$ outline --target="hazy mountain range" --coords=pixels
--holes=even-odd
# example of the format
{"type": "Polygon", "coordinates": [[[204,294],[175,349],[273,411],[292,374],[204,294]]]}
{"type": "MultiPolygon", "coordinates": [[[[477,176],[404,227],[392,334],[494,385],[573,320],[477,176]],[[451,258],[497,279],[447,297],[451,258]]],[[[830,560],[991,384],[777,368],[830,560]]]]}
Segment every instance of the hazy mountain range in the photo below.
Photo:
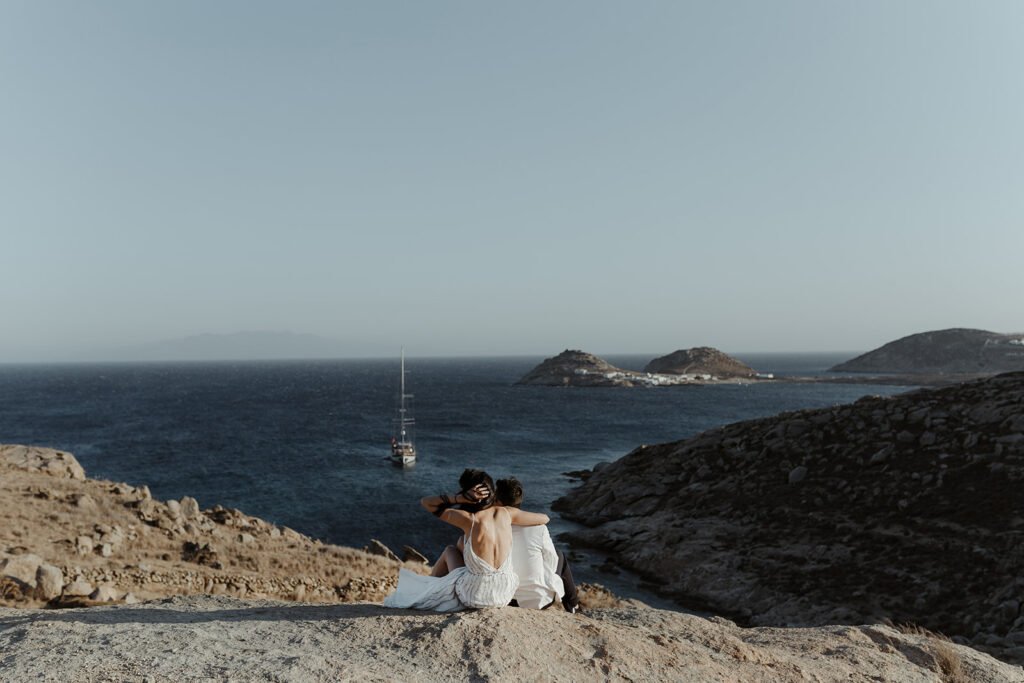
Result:
{"type": "Polygon", "coordinates": [[[203,334],[95,352],[95,360],[130,361],[191,361],[342,358],[394,355],[398,353],[398,348],[386,347],[365,342],[353,342],[310,334],[281,331],[246,331],[226,334],[203,334]]]}

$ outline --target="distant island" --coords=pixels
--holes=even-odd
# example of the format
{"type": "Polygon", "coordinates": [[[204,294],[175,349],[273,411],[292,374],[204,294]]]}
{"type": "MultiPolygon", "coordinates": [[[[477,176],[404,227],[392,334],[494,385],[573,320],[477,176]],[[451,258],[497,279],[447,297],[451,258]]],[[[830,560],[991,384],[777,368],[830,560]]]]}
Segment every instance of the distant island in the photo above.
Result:
{"type": "Polygon", "coordinates": [[[831,372],[954,375],[977,376],[1024,370],[1024,334],[1003,334],[974,329],[955,328],[914,334],[897,340],[831,368],[831,372]]]}
{"type": "Polygon", "coordinates": [[[757,371],[744,363],[712,347],[697,347],[690,349],[678,350],[668,355],[654,359],[645,366],[644,371],[649,373],[683,375],[710,375],[720,378],[753,378],[758,376],[757,371]]]}
{"type": "Polygon", "coordinates": [[[546,359],[521,378],[516,384],[524,385],[598,387],[671,386],[771,379],[771,376],[763,376],[739,361],[715,349],[708,347],[700,347],[695,349],[683,350],[652,360],[643,371],[633,371],[616,367],[597,356],[580,350],[566,350],[556,356],[546,359]],[[651,368],[664,368],[656,371],[651,368]]]}

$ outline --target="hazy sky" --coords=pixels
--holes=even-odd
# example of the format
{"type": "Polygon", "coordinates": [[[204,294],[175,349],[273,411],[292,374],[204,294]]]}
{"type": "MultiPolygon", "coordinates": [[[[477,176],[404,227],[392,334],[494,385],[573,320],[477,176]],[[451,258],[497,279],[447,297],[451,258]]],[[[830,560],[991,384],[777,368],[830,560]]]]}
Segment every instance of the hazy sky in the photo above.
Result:
{"type": "Polygon", "coordinates": [[[961,325],[1011,333],[1024,328],[1024,2],[508,2],[53,2],[0,0],[0,361],[69,358],[91,350],[209,332],[285,330],[347,339],[356,354],[392,355],[402,343],[415,355],[546,354],[571,346],[598,353],[658,352],[705,344],[731,351],[864,350],[913,332],[961,325]]]}

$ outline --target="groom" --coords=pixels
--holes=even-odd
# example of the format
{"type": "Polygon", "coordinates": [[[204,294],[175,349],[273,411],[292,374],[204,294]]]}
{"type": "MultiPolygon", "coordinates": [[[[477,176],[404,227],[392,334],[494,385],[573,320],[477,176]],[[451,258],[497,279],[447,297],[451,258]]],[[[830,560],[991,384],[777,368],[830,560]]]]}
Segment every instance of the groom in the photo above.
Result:
{"type": "MultiPolygon", "coordinates": [[[[563,553],[555,549],[546,525],[530,527],[512,526],[513,537],[512,554],[513,568],[519,579],[519,584],[512,604],[525,608],[545,609],[554,604],[554,600],[560,598],[564,609],[570,613],[578,613],[580,604],[570,568],[563,553]]],[[[521,484],[514,476],[496,481],[496,505],[520,508],[523,498],[523,489],[521,484]]]]}

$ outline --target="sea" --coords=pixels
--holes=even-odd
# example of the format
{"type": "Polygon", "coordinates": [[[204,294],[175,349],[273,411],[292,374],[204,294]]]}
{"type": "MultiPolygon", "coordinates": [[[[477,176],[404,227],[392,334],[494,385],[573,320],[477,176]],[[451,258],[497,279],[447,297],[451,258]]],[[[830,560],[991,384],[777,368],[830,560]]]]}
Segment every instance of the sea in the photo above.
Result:
{"type": "MultiPolygon", "coordinates": [[[[617,459],[640,445],[680,440],[720,425],[789,411],[851,402],[866,394],[889,395],[914,388],[888,385],[817,383],[771,383],[641,388],[561,388],[515,385],[542,357],[477,358],[410,358],[406,357],[406,391],[411,394],[418,462],[411,468],[394,467],[387,457],[399,390],[399,359],[0,365],[0,442],[43,446],[73,452],[90,477],[148,485],[156,499],[197,498],[202,507],[229,506],[331,543],[361,548],[374,538],[399,551],[407,544],[434,558],[458,533],[420,508],[420,497],[457,490],[457,477],[466,466],[485,469],[496,478],[516,475],[525,486],[524,509],[549,512],[554,537],[575,527],[550,511],[550,504],[579,482],[566,474],[617,459]]],[[[671,607],[629,572],[611,573],[599,552],[579,550],[573,554],[576,579],[604,584],[620,594],[671,607]]],[[[764,374],[814,376],[856,354],[736,354],[764,374]]],[[[641,369],[651,356],[605,356],[608,362],[627,369],[641,369]]]]}

